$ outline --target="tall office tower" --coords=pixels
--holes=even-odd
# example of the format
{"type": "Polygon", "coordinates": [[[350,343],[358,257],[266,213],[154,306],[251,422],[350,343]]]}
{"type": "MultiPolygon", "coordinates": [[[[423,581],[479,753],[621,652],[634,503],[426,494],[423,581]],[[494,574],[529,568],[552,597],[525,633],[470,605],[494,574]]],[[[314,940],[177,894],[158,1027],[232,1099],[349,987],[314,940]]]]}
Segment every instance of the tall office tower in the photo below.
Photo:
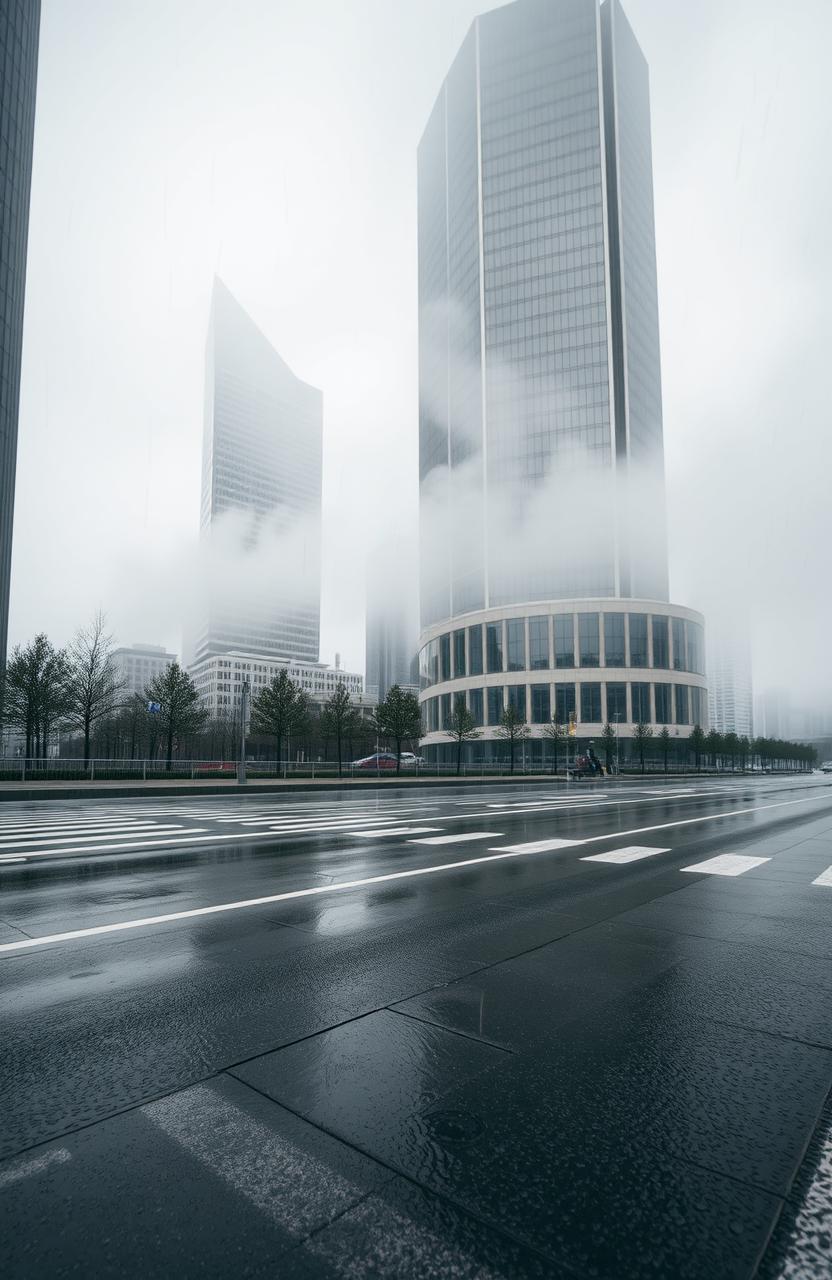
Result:
{"type": "Polygon", "coordinates": [[[709,630],[708,657],[710,722],[712,728],[721,733],[734,733],[751,738],[754,730],[751,647],[748,636],[737,626],[723,624],[715,628],[712,621],[709,630]]]}
{"type": "Polygon", "coordinates": [[[382,548],[378,548],[368,561],[366,596],[366,671],[365,688],[368,695],[382,702],[392,686],[397,685],[411,692],[419,690],[413,671],[418,639],[418,602],[416,588],[416,552],[404,539],[393,536],[382,548]]]}
{"type": "Polygon", "coordinates": [[[591,737],[608,719],[628,726],[642,720],[688,728],[705,717],[702,618],[669,604],[648,67],[617,0],[519,0],[476,18],[441,88],[418,151],[422,684],[443,689],[424,697],[428,722],[440,736],[454,694],[474,689],[474,713],[496,726],[507,699],[533,723],[571,707],[591,737]],[[561,690],[531,687],[519,673],[553,667],[561,671],[595,666],[598,678],[561,690]],[[673,671],[673,680],[611,678],[608,696],[605,667],[626,665],[673,671]],[[479,680],[517,671],[511,679],[479,680]]]}
{"type": "Polygon", "coordinates": [[[40,17],[40,0],[4,0],[0,7],[0,116],[3,122],[0,143],[0,674],[4,668],[7,645],[8,619],[24,304],[40,17]]]}
{"type": "Polygon", "coordinates": [[[230,651],[317,662],[319,655],[321,488],[322,478],[322,393],[296,377],[224,285],[215,280],[207,351],[205,417],[203,452],[201,526],[209,570],[203,588],[202,615],[191,646],[191,662],[230,651]]]}

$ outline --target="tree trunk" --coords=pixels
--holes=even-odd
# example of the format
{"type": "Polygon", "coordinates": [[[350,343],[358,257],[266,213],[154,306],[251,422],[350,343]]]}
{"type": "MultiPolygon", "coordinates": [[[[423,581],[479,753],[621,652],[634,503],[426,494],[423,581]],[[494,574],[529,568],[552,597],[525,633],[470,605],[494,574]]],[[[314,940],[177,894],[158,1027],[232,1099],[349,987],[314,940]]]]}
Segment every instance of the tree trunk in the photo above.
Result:
{"type": "Polygon", "coordinates": [[[510,773],[512,776],[514,772],[515,760],[515,743],[513,737],[510,741],[510,773]]]}
{"type": "Polygon", "coordinates": [[[456,774],[458,777],[461,771],[462,749],[462,739],[460,736],[458,739],[457,756],[456,774]]]}
{"type": "Polygon", "coordinates": [[[170,771],[172,766],[173,742],[174,733],[173,732],[173,724],[171,721],[167,739],[167,750],[166,767],[167,771],[170,771]]]}

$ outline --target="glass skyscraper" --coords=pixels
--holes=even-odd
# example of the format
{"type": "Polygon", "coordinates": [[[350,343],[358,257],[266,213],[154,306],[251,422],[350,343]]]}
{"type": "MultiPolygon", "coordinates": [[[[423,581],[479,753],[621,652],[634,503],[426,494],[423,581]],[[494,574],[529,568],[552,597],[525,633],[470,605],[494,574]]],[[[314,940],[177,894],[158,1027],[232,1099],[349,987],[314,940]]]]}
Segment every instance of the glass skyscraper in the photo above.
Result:
{"type": "Polygon", "coordinates": [[[586,724],[650,722],[685,725],[704,718],[701,618],[669,604],[648,67],[618,0],[519,0],[476,18],[447,74],[418,149],[418,187],[422,688],[429,727],[441,735],[453,698],[463,692],[481,723],[497,725],[505,704],[540,724],[568,703],[586,724]],[[607,700],[605,666],[666,669],[671,623],[679,687],[612,676],[607,700]],[[599,676],[576,693],[576,683],[530,685],[526,671],[597,666],[599,676]],[[551,635],[570,638],[562,654],[551,635]]]}
{"type": "Polygon", "coordinates": [[[0,6],[0,214],[0,674],[5,664],[7,638],[23,322],[40,17],[40,0],[4,0],[0,6]]]}
{"type": "Polygon", "coordinates": [[[215,280],[207,350],[205,416],[202,474],[201,526],[209,578],[203,585],[201,616],[190,646],[191,662],[229,652],[313,661],[319,658],[321,485],[322,481],[322,392],[298,379],[221,281],[215,280]]]}
{"type": "Polygon", "coordinates": [[[444,506],[444,519],[423,518],[423,626],[474,608],[531,600],[586,596],[667,598],[661,399],[647,66],[617,0],[520,0],[476,19],[444,83],[419,148],[420,473],[429,513],[444,506]],[[579,506],[589,527],[580,538],[541,518],[517,536],[537,544],[553,529],[552,547],[523,546],[524,556],[504,555],[505,527],[541,485],[556,497],[561,483],[569,515],[579,506]]]}

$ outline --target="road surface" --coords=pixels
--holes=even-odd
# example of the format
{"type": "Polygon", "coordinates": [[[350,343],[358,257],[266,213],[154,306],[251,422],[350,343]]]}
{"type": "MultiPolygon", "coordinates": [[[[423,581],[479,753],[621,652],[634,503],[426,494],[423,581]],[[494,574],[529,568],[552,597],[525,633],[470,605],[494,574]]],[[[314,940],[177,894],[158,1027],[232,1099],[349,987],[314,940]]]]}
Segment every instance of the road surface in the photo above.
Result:
{"type": "Polygon", "coordinates": [[[431,788],[278,796],[169,798],[0,805],[0,1270],[4,1276],[625,1277],[829,1277],[832,1222],[832,779],[813,777],[732,779],[431,788]]]}

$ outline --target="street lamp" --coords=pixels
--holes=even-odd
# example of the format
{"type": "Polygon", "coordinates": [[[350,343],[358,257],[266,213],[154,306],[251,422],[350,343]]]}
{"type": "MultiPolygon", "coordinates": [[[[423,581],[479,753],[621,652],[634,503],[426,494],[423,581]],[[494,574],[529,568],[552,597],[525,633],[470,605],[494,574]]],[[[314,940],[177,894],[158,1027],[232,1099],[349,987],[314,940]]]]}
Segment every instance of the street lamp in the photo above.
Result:
{"type": "Polygon", "coordinates": [[[615,731],[615,749],[616,775],[620,777],[619,735],[618,731],[621,712],[616,712],[614,715],[615,731]]]}
{"type": "Polygon", "coordinates": [[[240,704],[241,710],[240,755],[237,767],[237,784],[246,784],[247,780],[246,771],[246,727],[250,688],[249,681],[244,679],[241,686],[241,700],[240,704]]]}

